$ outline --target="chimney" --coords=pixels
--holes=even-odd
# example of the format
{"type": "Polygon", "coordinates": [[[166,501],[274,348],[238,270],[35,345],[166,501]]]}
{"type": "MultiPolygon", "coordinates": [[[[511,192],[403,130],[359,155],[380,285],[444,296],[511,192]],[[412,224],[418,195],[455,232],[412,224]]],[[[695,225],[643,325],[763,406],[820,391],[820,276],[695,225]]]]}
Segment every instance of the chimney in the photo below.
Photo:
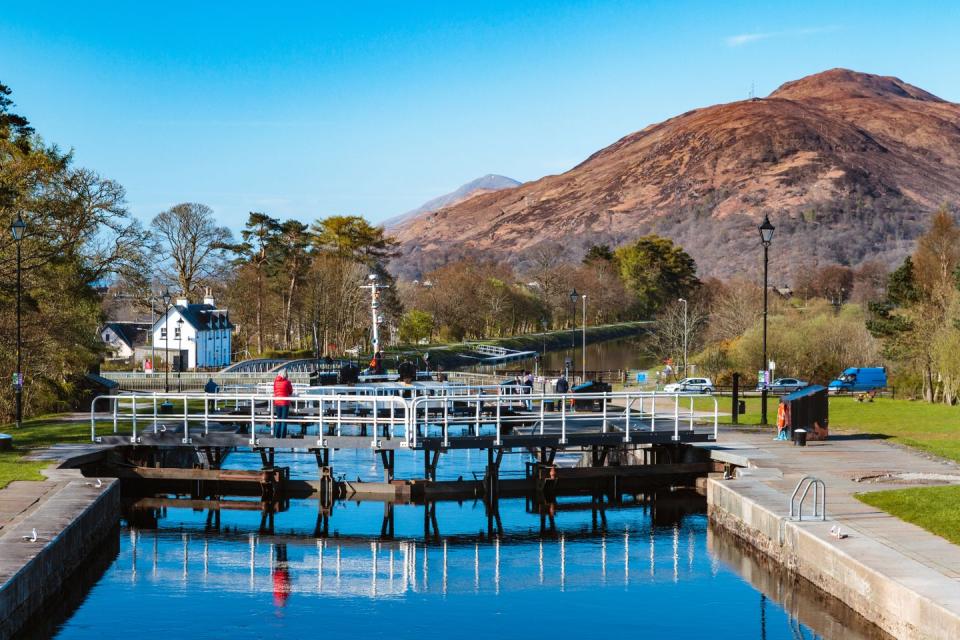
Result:
{"type": "Polygon", "coordinates": [[[206,286],[203,300],[203,304],[208,305],[212,307],[215,306],[215,301],[212,295],[211,289],[206,286]]]}
{"type": "Polygon", "coordinates": [[[184,296],[182,297],[178,297],[175,301],[175,305],[185,307],[189,305],[188,299],[184,296]]]}

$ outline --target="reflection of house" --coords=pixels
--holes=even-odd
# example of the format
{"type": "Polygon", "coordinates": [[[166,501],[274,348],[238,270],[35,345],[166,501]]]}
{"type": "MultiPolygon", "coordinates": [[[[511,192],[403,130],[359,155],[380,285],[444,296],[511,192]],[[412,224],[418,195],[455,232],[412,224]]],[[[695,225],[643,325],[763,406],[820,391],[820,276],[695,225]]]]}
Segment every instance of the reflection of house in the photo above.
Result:
{"type": "Polygon", "coordinates": [[[134,355],[138,347],[145,345],[149,342],[151,327],[150,323],[126,322],[110,322],[103,326],[100,332],[100,336],[106,346],[111,358],[129,358],[134,355]]]}
{"type": "Polygon", "coordinates": [[[184,298],[179,299],[154,323],[152,331],[153,347],[158,351],[164,351],[168,348],[172,352],[171,363],[175,369],[180,369],[180,363],[183,362],[183,369],[222,367],[231,363],[231,338],[233,327],[227,310],[216,308],[213,297],[208,292],[202,304],[191,304],[184,298]]]}

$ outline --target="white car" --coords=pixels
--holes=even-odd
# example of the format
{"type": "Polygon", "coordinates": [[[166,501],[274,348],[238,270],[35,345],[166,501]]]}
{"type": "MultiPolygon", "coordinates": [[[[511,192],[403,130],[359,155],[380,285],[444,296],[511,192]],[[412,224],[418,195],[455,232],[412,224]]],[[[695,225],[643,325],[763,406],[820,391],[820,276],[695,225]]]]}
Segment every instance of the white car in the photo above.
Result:
{"type": "Polygon", "coordinates": [[[674,383],[668,384],[664,387],[664,391],[670,393],[702,393],[709,394],[714,392],[714,385],[709,378],[692,377],[686,378],[674,383]]]}

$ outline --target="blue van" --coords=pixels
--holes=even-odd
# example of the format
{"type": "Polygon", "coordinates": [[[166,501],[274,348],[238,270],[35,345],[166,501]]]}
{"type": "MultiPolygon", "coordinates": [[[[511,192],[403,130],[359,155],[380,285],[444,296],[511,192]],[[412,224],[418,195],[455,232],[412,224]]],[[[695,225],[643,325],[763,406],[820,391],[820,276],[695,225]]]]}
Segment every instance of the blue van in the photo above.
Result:
{"type": "Polygon", "coordinates": [[[834,380],[829,383],[828,390],[829,394],[859,392],[866,392],[887,387],[887,375],[884,367],[862,367],[860,368],[847,368],[834,380]]]}

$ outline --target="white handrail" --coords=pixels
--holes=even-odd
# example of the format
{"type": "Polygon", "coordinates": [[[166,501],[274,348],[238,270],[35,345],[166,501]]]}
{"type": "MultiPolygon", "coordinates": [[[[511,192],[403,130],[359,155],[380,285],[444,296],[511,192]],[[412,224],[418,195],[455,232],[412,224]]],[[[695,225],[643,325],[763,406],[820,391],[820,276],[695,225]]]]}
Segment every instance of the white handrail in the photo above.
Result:
{"type": "MultiPolygon", "coordinates": [[[[430,438],[431,429],[440,428],[441,447],[449,447],[454,440],[466,435],[479,436],[484,429],[491,429],[494,446],[504,446],[506,436],[520,428],[522,435],[559,436],[559,444],[568,444],[571,434],[592,434],[623,433],[622,442],[630,443],[649,415],[651,432],[666,432],[666,413],[658,413],[658,403],[672,402],[672,440],[680,441],[680,419],[687,419],[691,431],[709,421],[709,411],[696,411],[696,397],[709,397],[713,403],[713,439],[718,436],[719,404],[714,396],[642,391],[579,393],[531,393],[527,387],[481,385],[466,389],[435,387],[435,394],[425,393],[409,398],[380,394],[299,395],[287,398],[295,412],[281,422],[300,428],[305,448],[323,447],[328,433],[343,436],[358,433],[369,435],[371,448],[381,448],[380,434],[387,438],[403,437],[402,446],[417,448],[423,438],[430,438]],[[315,428],[318,434],[314,445],[307,433],[315,428]],[[679,407],[682,400],[689,400],[689,406],[679,407]]],[[[145,416],[152,422],[154,435],[174,425],[182,444],[192,444],[195,433],[210,434],[212,426],[244,424],[251,446],[258,446],[263,436],[277,441],[279,420],[274,409],[280,397],[269,394],[150,393],[97,396],[91,405],[91,439],[97,442],[97,409],[108,401],[114,433],[120,435],[121,427],[131,426],[130,441],[136,443],[142,440],[138,420],[145,416]],[[159,413],[159,408],[171,406],[178,403],[180,412],[159,413]],[[258,433],[258,427],[266,427],[267,431],[258,433]]]]}

